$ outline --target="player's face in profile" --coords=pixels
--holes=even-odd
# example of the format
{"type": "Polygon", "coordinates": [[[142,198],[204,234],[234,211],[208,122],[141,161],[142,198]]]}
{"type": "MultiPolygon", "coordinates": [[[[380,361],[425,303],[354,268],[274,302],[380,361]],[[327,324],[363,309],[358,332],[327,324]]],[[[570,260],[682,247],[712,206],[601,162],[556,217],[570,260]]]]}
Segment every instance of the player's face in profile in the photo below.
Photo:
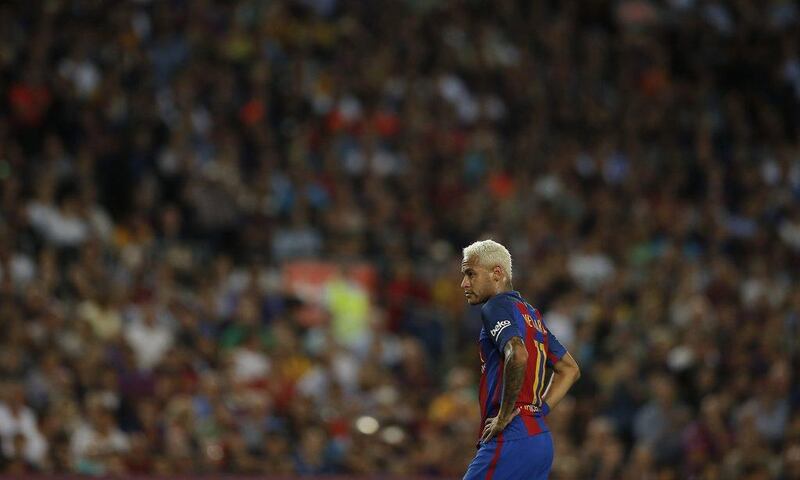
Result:
{"type": "Polygon", "coordinates": [[[464,291],[467,302],[471,305],[479,304],[488,300],[493,293],[493,284],[490,270],[477,264],[471,259],[469,260],[465,259],[462,263],[462,276],[461,287],[464,291]]]}

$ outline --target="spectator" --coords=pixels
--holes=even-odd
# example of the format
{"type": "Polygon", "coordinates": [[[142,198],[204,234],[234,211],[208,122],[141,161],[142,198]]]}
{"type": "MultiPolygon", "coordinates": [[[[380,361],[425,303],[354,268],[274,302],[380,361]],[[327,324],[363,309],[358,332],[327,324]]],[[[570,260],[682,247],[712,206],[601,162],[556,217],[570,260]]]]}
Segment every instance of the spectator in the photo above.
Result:
{"type": "Polygon", "coordinates": [[[0,439],[4,456],[13,462],[17,460],[34,467],[41,468],[45,466],[47,451],[47,440],[39,429],[38,420],[33,410],[25,402],[23,385],[11,383],[3,386],[4,394],[0,403],[0,439]]]}
{"type": "Polygon", "coordinates": [[[125,328],[124,336],[136,355],[138,367],[144,370],[151,370],[160,363],[163,356],[170,350],[174,342],[172,331],[165,325],[159,323],[155,305],[146,305],[140,318],[131,321],[125,328]]]}
{"type": "Polygon", "coordinates": [[[103,404],[104,400],[100,397],[94,396],[89,400],[87,416],[88,420],[84,422],[76,428],[71,437],[70,448],[77,470],[81,473],[93,475],[111,473],[118,467],[119,455],[127,452],[130,447],[128,436],[116,426],[115,420],[109,407],[103,404]]]}

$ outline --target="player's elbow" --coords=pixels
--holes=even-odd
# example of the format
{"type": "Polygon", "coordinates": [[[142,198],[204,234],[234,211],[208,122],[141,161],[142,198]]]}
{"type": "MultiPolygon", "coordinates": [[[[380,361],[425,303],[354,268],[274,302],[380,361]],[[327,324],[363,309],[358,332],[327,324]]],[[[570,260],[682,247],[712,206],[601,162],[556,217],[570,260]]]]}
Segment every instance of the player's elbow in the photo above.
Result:
{"type": "Polygon", "coordinates": [[[571,379],[573,383],[579,379],[581,375],[580,369],[577,363],[574,359],[570,354],[567,354],[556,364],[555,369],[558,374],[562,375],[567,378],[571,379]]]}
{"type": "Polygon", "coordinates": [[[581,372],[579,367],[577,363],[573,362],[571,364],[567,366],[567,372],[568,374],[571,378],[573,383],[577,381],[581,376],[581,372]]]}

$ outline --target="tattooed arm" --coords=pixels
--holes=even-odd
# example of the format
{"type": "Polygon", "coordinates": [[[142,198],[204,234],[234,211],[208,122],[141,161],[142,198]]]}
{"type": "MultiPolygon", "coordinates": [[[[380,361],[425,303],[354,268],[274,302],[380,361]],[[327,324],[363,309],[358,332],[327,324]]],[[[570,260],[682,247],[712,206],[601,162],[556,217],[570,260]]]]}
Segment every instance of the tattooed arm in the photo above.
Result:
{"type": "Polygon", "coordinates": [[[520,337],[513,337],[505,344],[504,352],[503,389],[500,409],[497,416],[487,419],[481,439],[482,442],[488,441],[503,430],[519,412],[514,406],[518,397],[525,376],[528,353],[520,337]]]}

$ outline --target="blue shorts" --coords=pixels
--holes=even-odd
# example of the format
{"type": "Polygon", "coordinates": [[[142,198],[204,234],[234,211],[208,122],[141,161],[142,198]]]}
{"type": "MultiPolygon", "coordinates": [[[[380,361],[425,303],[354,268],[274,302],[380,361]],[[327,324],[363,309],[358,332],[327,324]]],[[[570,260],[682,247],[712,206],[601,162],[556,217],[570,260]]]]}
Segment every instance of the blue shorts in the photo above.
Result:
{"type": "Polygon", "coordinates": [[[544,432],[536,435],[512,440],[500,440],[494,439],[487,443],[481,444],[476,455],[468,468],[462,480],[513,480],[517,479],[534,480],[546,480],[552,466],[554,454],[552,438],[550,432],[544,432]]]}

